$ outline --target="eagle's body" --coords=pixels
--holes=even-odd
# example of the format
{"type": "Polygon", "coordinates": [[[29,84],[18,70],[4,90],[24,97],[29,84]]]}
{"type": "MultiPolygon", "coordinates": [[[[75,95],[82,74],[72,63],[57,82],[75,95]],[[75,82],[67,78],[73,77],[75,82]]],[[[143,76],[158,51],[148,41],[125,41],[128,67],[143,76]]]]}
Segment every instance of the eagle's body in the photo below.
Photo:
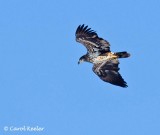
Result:
{"type": "Polygon", "coordinates": [[[119,58],[114,54],[115,53],[110,52],[103,54],[96,57],[92,59],[94,64],[102,62],[111,60],[119,58]]]}
{"type": "Polygon", "coordinates": [[[89,28],[83,24],[84,25],[79,25],[76,31],[76,41],[82,43],[87,49],[87,54],[83,55],[79,60],[79,63],[84,61],[89,62],[94,64],[92,69],[94,73],[100,77],[103,81],[108,82],[115,85],[123,87],[127,87],[127,84],[119,73],[119,69],[118,65],[119,63],[118,58],[126,58],[130,56],[130,54],[126,52],[120,52],[114,53],[110,51],[110,43],[102,38],[98,37],[97,33],[89,28]]]}

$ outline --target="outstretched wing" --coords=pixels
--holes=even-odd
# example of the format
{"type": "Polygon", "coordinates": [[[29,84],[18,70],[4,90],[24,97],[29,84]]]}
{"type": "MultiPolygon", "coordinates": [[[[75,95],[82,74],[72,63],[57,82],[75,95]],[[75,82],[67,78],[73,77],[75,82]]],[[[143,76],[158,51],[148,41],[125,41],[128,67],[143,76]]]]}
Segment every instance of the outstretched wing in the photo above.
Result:
{"type": "Polygon", "coordinates": [[[101,63],[98,63],[94,64],[93,69],[92,69],[94,73],[100,77],[100,79],[104,80],[103,81],[111,83],[111,84],[123,87],[128,87],[127,84],[122,77],[118,71],[119,71],[118,65],[119,63],[117,59],[115,59],[113,60],[101,63]]]}
{"type": "Polygon", "coordinates": [[[83,24],[84,25],[79,25],[76,31],[76,41],[81,43],[86,47],[89,54],[92,55],[98,56],[98,55],[106,52],[110,52],[110,47],[108,46],[110,46],[109,42],[105,40],[102,38],[98,37],[97,33],[89,28],[83,24]]]}

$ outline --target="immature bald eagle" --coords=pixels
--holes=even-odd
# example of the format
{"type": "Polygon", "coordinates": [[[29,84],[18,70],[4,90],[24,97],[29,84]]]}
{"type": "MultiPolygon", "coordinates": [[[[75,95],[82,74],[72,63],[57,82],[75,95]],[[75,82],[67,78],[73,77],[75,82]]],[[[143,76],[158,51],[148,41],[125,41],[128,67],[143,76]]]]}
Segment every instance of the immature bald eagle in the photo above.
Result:
{"type": "Polygon", "coordinates": [[[111,84],[123,87],[127,87],[127,84],[122,77],[118,71],[119,71],[119,66],[118,68],[119,63],[118,58],[126,58],[130,56],[130,54],[125,51],[121,52],[118,52],[114,53],[110,51],[110,43],[102,38],[98,37],[97,33],[89,28],[83,24],[84,25],[79,25],[76,31],[76,41],[83,44],[87,49],[87,54],[86,54],[81,57],[80,58],[78,64],[85,61],[88,62],[93,63],[93,67],[92,69],[94,73],[100,77],[103,81],[111,83],[111,84]]]}

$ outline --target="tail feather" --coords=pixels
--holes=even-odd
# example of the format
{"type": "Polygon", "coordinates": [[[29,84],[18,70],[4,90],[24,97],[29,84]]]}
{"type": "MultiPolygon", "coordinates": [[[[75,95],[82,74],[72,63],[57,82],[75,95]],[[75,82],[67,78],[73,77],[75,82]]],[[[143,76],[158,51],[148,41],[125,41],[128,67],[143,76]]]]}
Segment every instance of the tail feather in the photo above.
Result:
{"type": "Polygon", "coordinates": [[[126,58],[130,56],[130,54],[125,51],[123,52],[118,52],[114,53],[119,57],[117,58],[126,58]]]}

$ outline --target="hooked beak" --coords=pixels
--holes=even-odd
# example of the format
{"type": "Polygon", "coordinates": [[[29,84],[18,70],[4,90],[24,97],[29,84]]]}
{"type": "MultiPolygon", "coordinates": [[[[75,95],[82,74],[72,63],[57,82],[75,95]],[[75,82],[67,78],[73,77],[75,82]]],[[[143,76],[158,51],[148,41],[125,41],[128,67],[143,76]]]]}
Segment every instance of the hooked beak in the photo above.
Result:
{"type": "Polygon", "coordinates": [[[82,63],[83,62],[85,62],[83,60],[79,60],[78,63],[78,65],[82,63]]]}

